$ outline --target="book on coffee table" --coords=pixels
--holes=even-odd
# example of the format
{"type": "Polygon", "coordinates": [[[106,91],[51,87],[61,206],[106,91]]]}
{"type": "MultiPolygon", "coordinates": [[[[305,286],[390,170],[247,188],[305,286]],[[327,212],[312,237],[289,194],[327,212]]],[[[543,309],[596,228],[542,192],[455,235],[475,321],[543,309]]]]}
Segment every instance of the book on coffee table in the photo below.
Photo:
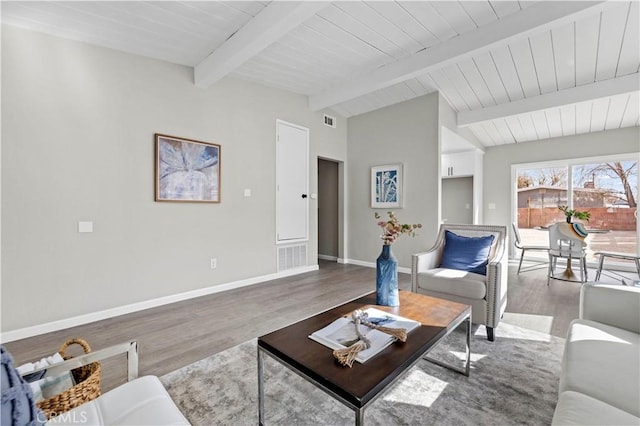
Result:
{"type": "MultiPolygon", "coordinates": [[[[311,334],[309,338],[332,349],[343,349],[349,347],[359,340],[355,330],[355,325],[351,315],[348,315],[337,319],[327,326],[311,334]]],[[[360,351],[355,359],[362,364],[379,353],[384,349],[397,340],[394,336],[375,329],[363,324],[359,324],[359,332],[370,340],[371,346],[370,348],[360,351]]],[[[421,325],[419,322],[392,314],[373,308],[369,308],[364,310],[367,315],[367,321],[378,326],[393,328],[404,328],[408,333],[421,325]]]]}

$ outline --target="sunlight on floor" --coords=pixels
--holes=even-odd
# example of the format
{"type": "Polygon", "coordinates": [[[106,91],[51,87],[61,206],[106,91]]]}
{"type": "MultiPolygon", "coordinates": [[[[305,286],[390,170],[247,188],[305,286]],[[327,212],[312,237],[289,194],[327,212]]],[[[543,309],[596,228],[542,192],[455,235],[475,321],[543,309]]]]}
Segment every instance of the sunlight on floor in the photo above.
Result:
{"type": "MultiPolygon", "coordinates": [[[[473,370],[473,363],[487,356],[484,354],[473,353],[473,348],[470,357],[471,363],[472,363],[471,367],[473,370]]],[[[466,353],[464,352],[450,351],[449,353],[455,357],[463,362],[463,364],[466,359],[466,353]]]]}
{"type": "MultiPolygon", "coordinates": [[[[511,338],[546,342],[550,341],[551,332],[553,320],[552,316],[530,314],[514,313],[505,312],[502,321],[509,324],[529,330],[526,335],[515,332],[505,333],[504,327],[501,331],[500,325],[495,329],[496,339],[501,338],[511,338]]],[[[486,336],[486,332],[484,327],[479,327],[474,334],[480,338],[486,336]]]]}
{"type": "Polygon", "coordinates": [[[447,386],[448,383],[429,375],[422,371],[413,369],[406,377],[403,383],[411,383],[411,386],[396,386],[386,395],[382,398],[386,401],[429,407],[436,401],[447,386]],[[411,389],[411,392],[406,392],[407,389],[411,389]]]}

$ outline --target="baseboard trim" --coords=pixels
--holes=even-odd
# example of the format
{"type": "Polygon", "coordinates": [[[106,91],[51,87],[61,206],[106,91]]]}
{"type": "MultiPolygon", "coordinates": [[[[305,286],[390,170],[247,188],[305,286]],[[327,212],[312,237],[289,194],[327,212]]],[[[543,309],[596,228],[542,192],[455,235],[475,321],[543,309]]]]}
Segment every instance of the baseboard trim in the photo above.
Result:
{"type": "Polygon", "coordinates": [[[317,255],[318,259],[329,261],[337,262],[339,259],[335,256],[320,254],[317,255]]]}
{"type": "Polygon", "coordinates": [[[318,270],[320,266],[316,264],[292,269],[232,282],[222,284],[172,295],[135,303],[88,314],[81,315],[69,318],[0,333],[0,340],[4,343],[31,337],[47,333],[115,317],[143,310],[220,292],[243,287],[290,276],[318,270]]]}
{"type": "MultiPolygon", "coordinates": [[[[376,263],[372,262],[368,262],[354,259],[343,259],[342,263],[349,264],[373,268],[376,268],[376,263]]],[[[398,272],[400,273],[411,274],[411,269],[406,267],[398,267],[398,272]]]]}

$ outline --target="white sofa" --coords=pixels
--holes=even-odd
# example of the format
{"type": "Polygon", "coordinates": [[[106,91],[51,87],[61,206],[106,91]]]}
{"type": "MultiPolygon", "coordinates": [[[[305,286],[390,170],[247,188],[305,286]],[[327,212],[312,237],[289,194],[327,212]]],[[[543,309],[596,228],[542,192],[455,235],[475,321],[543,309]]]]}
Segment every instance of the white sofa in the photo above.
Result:
{"type": "Polygon", "coordinates": [[[559,398],[552,422],[553,425],[640,425],[640,288],[627,286],[586,283],[581,290],[579,319],[574,320],[569,327],[563,358],[559,389],[559,398]]]}
{"type": "Polygon", "coordinates": [[[147,425],[151,426],[172,425],[186,425],[190,424],[177,407],[160,381],[156,376],[144,376],[124,384],[102,395],[94,400],[79,406],[50,420],[45,426],[76,425],[147,425]]]}
{"type": "Polygon", "coordinates": [[[41,368],[28,374],[44,371],[44,377],[55,377],[64,372],[118,355],[127,354],[127,382],[109,391],[95,399],[80,405],[68,411],[51,418],[45,426],[76,425],[90,425],[94,426],[105,425],[113,426],[122,425],[151,425],[155,426],[168,425],[181,425],[186,426],[190,424],[175,404],[157,376],[146,376],[138,378],[138,348],[136,340],[124,343],[75,357],[55,365],[41,368]]]}

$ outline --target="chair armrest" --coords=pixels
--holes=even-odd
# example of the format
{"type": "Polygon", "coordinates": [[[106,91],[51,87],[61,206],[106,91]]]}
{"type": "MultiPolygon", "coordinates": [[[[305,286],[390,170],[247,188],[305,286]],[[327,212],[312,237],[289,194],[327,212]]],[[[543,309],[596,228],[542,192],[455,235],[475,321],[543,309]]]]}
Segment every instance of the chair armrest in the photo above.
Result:
{"type": "Polygon", "coordinates": [[[487,314],[486,325],[492,327],[497,327],[506,306],[506,302],[508,286],[508,260],[505,249],[507,245],[506,242],[500,243],[492,256],[488,259],[487,270],[487,314]]]}
{"type": "Polygon", "coordinates": [[[417,274],[431,269],[437,268],[439,265],[441,260],[442,246],[434,246],[428,251],[412,255],[412,291],[417,293],[417,274]]]}
{"type": "Polygon", "coordinates": [[[116,345],[72,358],[63,362],[24,373],[22,376],[31,376],[29,375],[40,376],[35,373],[46,372],[38,378],[54,377],[71,370],[88,365],[94,362],[101,361],[110,357],[126,353],[127,355],[127,380],[130,381],[138,378],[138,350],[137,341],[130,341],[116,345]]]}
{"type": "Polygon", "coordinates": [[[579,318],[594,321],[620,328],[640,334],[640,288],[636,287],[618,285],[596,284],[587,283],[582,286],[580,298],[580,307],[579,318]]]}

